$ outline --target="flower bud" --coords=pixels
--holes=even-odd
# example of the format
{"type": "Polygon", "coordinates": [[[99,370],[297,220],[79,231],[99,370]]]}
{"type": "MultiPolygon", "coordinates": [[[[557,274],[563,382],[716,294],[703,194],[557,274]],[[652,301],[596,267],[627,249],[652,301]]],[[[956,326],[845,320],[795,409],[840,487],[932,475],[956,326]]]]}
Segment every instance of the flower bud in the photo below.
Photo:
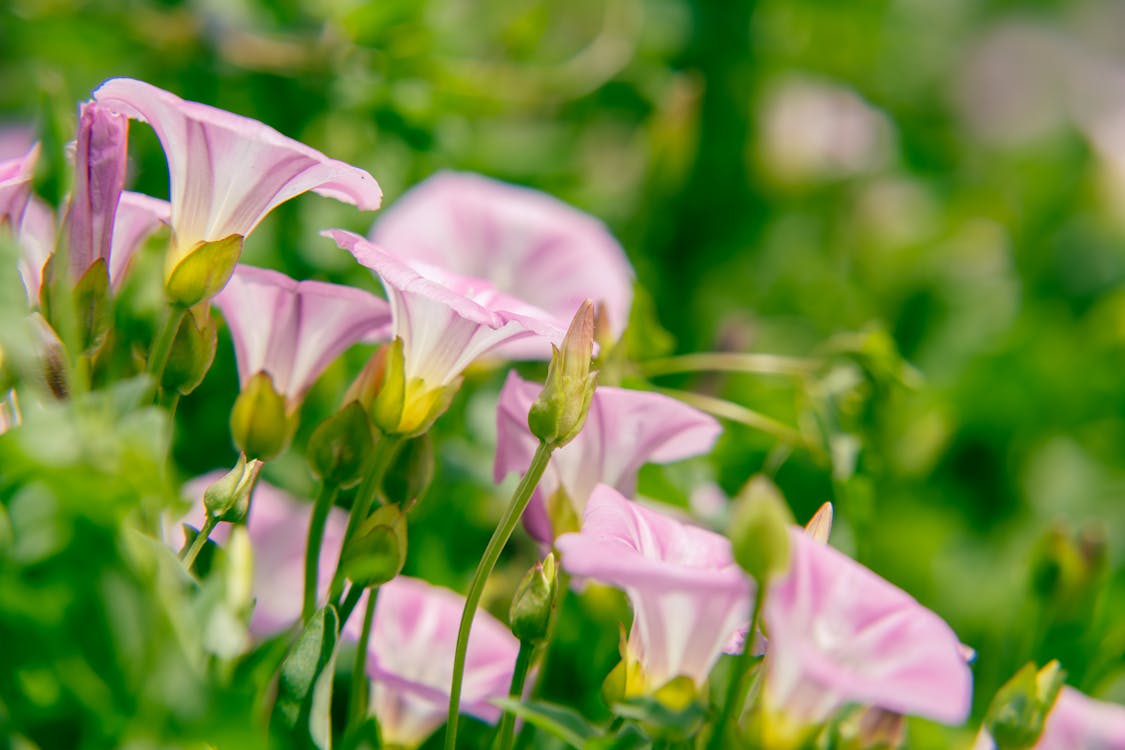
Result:
{"type": "Polygon", "coordinates": [[[460,380],[442,386],[432,387],[419,379],[406,380],[402,338],[397,338],[387,349],[382,384],[373,402],[372,415],[375,423],[385,434],[409,437],[420,435],[427,431],[436,419],[445,412],[460,386],[460,380]]]}
{"type": "Polygon", "coordinates": [[[787,505],[774,484],[767,478],[759,475],[750,480],[735,500],[729,531],[734,559],[759,585],[766,585],[773,578],[784,574],[788,569],[790,557],[789,527],[794,523],[787,505]]]}
{"type": "Polygon", "coordinates": [[[280,454],[289,444],[296,422],[287,414],[285,398],[275,390],[270,376],[262,370],[250,379],[236,400],[231,413],[231,430],[235,445],[249,457],[262,460],[269,460],[280,454]]]}
{"type": "Polygon", "coordinates": [[[170,302],[185,307],[191,307],[214,296],[224,288],[233,273],[242,250],[244,236],[232,234],[215,241],[200,241],[182,254],[174,251],[167,256],[165,271],[165,290],[170,302]]]}
{"type": "Polygon", "coordinates": [[[532,406],[528,418],[530,432],[549,446],[562,447],[580,432],[585,421],[596,385],[597,372],[590,372],[594,350],[594,325],[595,313],[593,303],[587,300],[581,306],[574,317],[560,349],[554,348],[544,388],[532,406]]]}
{"type": "Polygon", "coordinates": [[[313,473],[323,482],[343,488],[354,486],[362,478],[366,462],[373,448],[374,438],[372,425],[365,409],[359,402],[353,400],[318,426],[311,435],[307,448],[307,457],[313,473]]]}
{"type": "Polygon", "coordinates": [[[211,366],[216,352],[217,338],[217,327],[208,304],[199,304],[182,317],[174,339],[162,377],[162,388],[167,392],[178,392],[183,395],[191,393],[202,381],[211,366]]]}
{"type": "Polygon", "coordinates": [[[406,559],[407,545],[406,515],[399,506],[391,504],[381,507],[358,527],[357,532],[346,544],[341,557],[341,569],[344,575],[356,585],[365,587],[381,585],[395,578],[403,568],[406,559]]]}
{"type": "Polygon", "coordinates": [[[424,494],[432,481],[435,463],[433,445],[430,437],[427,433],[405,441],[399,449],[383,480],[383,490],[389,500],[400,505],[405,509],[410,508],[416,500],[424,494]]]}
{"type": "Polygon", "coordinates": [[[1025,750],[1034,746],[1042,733],[1046,719],[1052,708],[1063,685],[1065,674],[1057,661],[1051,661],[1037,672],[1034,663],[1028,663],[998,691],[991,704],[985,718],[984,727],[993,739],[998,750],[1025,750]]]}
{"type": "Polygon", "coordinates": [[[511,604],[509,615],[510,626],[513,634],[521,641],[535,645],[539,645],[546,641],[552,618],[557,605],[558,586],[557,581],[557,568],[554,554],[550,553],[542,562],[536,562],[523,578],[516,591],[511,604]]]}
{"type": "Polygon", "coordinates": [[[240,454],[235,467],[229,472],[206,488],[203,500],[207,514],[221,521],[240,523],[245,519],[249,509],[250,497],[262,468],[262,462],[258,460],[247,460],[246,454],[240,454]]]}

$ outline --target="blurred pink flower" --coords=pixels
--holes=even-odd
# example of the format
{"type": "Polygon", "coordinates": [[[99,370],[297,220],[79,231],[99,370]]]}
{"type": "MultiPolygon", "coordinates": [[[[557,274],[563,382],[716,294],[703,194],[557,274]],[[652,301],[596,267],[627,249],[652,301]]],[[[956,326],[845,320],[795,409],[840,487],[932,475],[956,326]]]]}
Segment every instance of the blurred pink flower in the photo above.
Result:
{"type": "MultiPolygon", "coordinates": [[[[313,505],[299,500],[260,479],[252,495],[247,525],[254,556],[252,593],[256,601],[250,623],[250,632],[257,638],[270,637],[299,621],[302,607],[302,586],[308,527],[313,505]]],[[[340,551],[347,523],[347,512],[334,506],[329,512],[320,553],[318,592],[320,601],[326,596],[340,551]]],[[[206,518],[202,500],[206,487],[223,476],[223,472],[213,472],[196,478],[185,485],[184,494],[194,504],[181,521],[200,529],[206,518]]],[[[210,536],[216,543],[223,544],[229,535],[230,524],[220,524],[210,536]]],[[[180,538],[178,523],[165,526],[165,539],[171,543],[180,538]]]]}
{"type": "MultiPolygon", "coordinates": [[[[407,192],[384,213],[373,229],[370,238],[388,251],[406,259],[439,267],[466,276],[487,279],[498,289],[522,299],[531,300],[551,314],[558,325],[565,328],[585,298],[603,305],[609,328],[615,340],[626,326],[632,300],[633,272],[621,247],[600,221],[547,194],[468,173],[440,172],[407,192]]],[[[518,358],[511,346],[504,353],[518,358]]]]}
{"type": "Polygon", "coordinates": [[[794,731],[821,724],[848,702],[952,724],[964,723],[970,708],[972,678],[956,635],[937,615],[920,605],[915,599],[851,559],[794,526],[790,532],[792,551],[791,568],[784,578],[772,585],[765,602],[764,621],[768,640],[763,704],[768,716],[794,731]]]}
{"type": "Polygon", "coordinates": [[[587,502],[581,532],[561,535],[556,542],[564,569],[574,575],[591,578],[620,588],[628,595],[635,613],[627,645],[628,659],[642,669],[645,690],[654,690],[676,677],[684,674],[700,686],[737,630],[748,622],[752,583],[732,559],[729,540],[719,534],[674,520],[631,501],[609,486],[599,484],[587,502]]]}
{"type": "Polygon", "coordinates": [[[104,260],[108,272],[118,203],[124,187],[127,155],[128,119],[92,102],[85,102],[80,106],[77,138],[75,144],[75,182],[66,213],[69,242],[69,262],[72,282],[77,282],[98,259],[104,260]]]}
{"type": "Polygon", "coordinates": [[[296,281],[279,272],[239,264],[227,286],[214,299],[228,323],[234,344],[240,381],[243,387],[258,372],[267,372],[277,393],[285,395],[290,410],[296,407],[316,379],[333,360],[354,343],[373,337],[390,326],[390,309],[385,301],[361,289],[316,281],[296,281]]]}
{"type": "Polygon", "coordinates": [[[215,242],[234,235],[245,238],[274,207],[309,190],[372,211],[380,206],[382,192],[373,177],[365,171],[327,157],[257,121],[202,104],[187,101],[142,81],[124,78],[109,79],[93,92],[93,99],[108,110],[151,124],[162,145],[169,165],[173,246],[166,265],[170,272],[201,242],[215,242]]]}
{"type": "Polygon", "coordinates": [[[29,307],[35,307],[39,302],[44,266],[55,249],[56,239],[55,217],[50,207],[36,196],[32,195],[26,205],[16,236],[20,247],[19,272],[27,294],[29,307]]]}
{"type": "MultiPolygon", "coordinates": [[[[367,657],[367,674],[372,680],[371,709],[378,720],[384,746],[415,748],[446,721],[458,625],[465,599],[451,590],[401,575],[379,588],[367,657]]],[[[501,712],[488,701],[507,695],[519,647],[518,642],[501,622],[483,610],[478,610],[473,622],[466,659],[461,705],[462,712],[489,722],[497,721],[501,712]]],[[[358,641],[363,618],[353,616],[345,626],[344,635],[358,641]]]]}
{"type": "MultiPolygon", "coordinates": [[[[1068,686],[1063,686],[1047,719],[1043,731],[1033,750],[1122,750],[1125,746],[1125,706],[1093,699],[1068,686]]],[[[996,744],[985,729],[981,729],[972,750],[996,750],[996,744]]]]}
{"type": "Polygon", "coordinates": [[[39,146],[37,142],[20,155],[0,161],[0,226],[7,224],[13,231],[17,231],[21,224],[25,207],[31,197],[32,179],[39,152],[39,146]]]}
{"type": "MultiPolygon", "coordinates": [[[[553,453],[550,463],[524,515],[524,522],[530,534],[539,541],[548,542],[554,537],[547,499],[562,490],[577,519],[581,518],[588,498],[598,484],[606,484],[627,495],[633,494],[639,469],[647,462],[667,463],[705,453],[711,448],[722,428],[715,419],[674,399],[656,393],[602,386],[595,391],[583,430],[573,441],[553,453]]],[[[512,371],[508,377],[501,393],[497,415],[498,441],[493,475],[498,482],[508,473],[526,471],[538,442],[528,429],[528,412],[543,386],[524,380],[512,371]]]]}

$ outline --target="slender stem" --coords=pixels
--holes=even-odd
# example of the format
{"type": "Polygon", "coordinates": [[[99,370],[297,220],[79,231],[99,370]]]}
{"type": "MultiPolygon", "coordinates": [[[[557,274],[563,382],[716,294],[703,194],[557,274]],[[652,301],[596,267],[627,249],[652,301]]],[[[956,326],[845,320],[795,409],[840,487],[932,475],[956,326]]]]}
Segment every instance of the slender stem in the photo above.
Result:
{"type": "MultiPolygon", "coordinates": [[[[524,685],[532,662],[535,646],[529,642],[521,641],[510,686],[509,697],[516,699],[522,697],[524,685]]],[[[510,712],[505,711],[502,716],[497,733],[497,738],[494,750],[510,750],[515,738],[514,728],[515,724],[515,716],[510,712]]]]}
{"type": "Polygon", "coordinates": [[[474,615],[485,585],[503,549],[514,530],[548,464],[554,446],[541,441],[534,455],[530,465],[513,494],[510,503],[488,543],[471,581],[459,627],[451,685],[447,729],[445,737],[445,750],[455,750],[461,691],[470,631],[474,615]]]}
{"type": "Polygon", "coordinates": [[[676,373],[710,371],[737,372],[770,375],[800,376],[807,374],[814,370],[817,364],[814,360],[759,353],[706,352],[650,360],[640,363],[640,370],[648,377],[676,373]]]}
{"type": "Polygon", "coordinates": [[[362,723],[368,714],[366,696],[367,680],[365,667],[368,648],[378,592],[378,587],[373,586],[369,590],[360,637],[357,647],[351,680],[348,709],[349,713],[348,726],[348,733],[355,731],[362,723]]]}
{"type": "Polygon", "coordinates": [[[186,569],[190,571],[198,555],[203,548],[212,532],[219,522],[218,518],[208,513],[203,526],[193,540],[192,543],[182,555],[181,558],[186,569]]]}
{"type": "Polygon", "coordinates": [[[325,481],[315,502],[307,536],[304,575],[304,592],[302,614],[302,620],[307,620],[316,610],[320,552],[327,519],[338,492],[338,486],[325,481]]]}
{"type": "Polygon", "coordinates": [[[726,697],[708,744],[708,750],[721,750],[726,746],[725,739],[728,724],[733,716],[736,723],[746,696],[746,692],[748,685],[747,676],[754,661],[753,649],[760,623],[767,587],[760,582],[756,588],[750,626],[747,632],[743,646],[729,683],[726,697]]]}
{"type": "Polygon", "coordinates": [[[177,332],[184,317],[189,310],[182,306],[173,304],[162,327],[154,341],[146,362],[145,372],[153,378],[154,382],[152,386],[155,392],[159,392],[162,378],[177,332]]]}
{"type": "Polygon", "coordinates": [[[784,442],[793,445],[807,446],[807,442],[797,430],[775,419],[730,401],[692,392],[665,388],[656,388],[655,390],[684,402],[714,416],[736,422],[772,435],[784,442]]]}
{"type": "Polygon", "coordinates": [[[349,590],[339,609],[339,628],[342,632],[344,626],[350,617],[363,593],[364,589],[362,586],[352,585],[349,590]]]}

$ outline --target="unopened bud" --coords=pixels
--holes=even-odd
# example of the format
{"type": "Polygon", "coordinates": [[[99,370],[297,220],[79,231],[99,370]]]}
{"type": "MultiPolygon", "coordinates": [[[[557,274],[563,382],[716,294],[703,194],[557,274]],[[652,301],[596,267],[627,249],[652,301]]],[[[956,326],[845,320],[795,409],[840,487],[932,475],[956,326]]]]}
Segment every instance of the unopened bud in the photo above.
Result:
{"type": "Polygon", "coordinates": [[[460,380],[444,385],[433,386],[417,378],[407,380],[402,340],[397,337],[387,349],[382,383],[372,405],[372,415],[375,423],[385,434],[411,437],[425,433],[439,416],[445,412],[460,386],[460,380]]]}
{"type": "Polygon", "coordinates": [[[318,426],[311,435],[307,448],[307,457],[313,473],[323,482],[342,488],[348,488],[359,482],[363,475],[365,465],[374,443],[373,429],[365,408],[358,402],[353,400],[318,426]]]}
{"type": "Polygon", "coordinates": [[[217,327],[208,304],[204,303],[193,308],[181,318],[162,377],[162,387],[167,392],[178,392],[183,395],[189,394],[200,384],[210,368],[216,352],[217,338],[217,327]]]}
{"type": "Polygon", "coordinates": [[[383,490],[390,501],[400,504],[404,509],[411,507],[416,500],[424,494],[429,487],[433,477],[435,464],[433,444],[428,432],[403,442],[383,479],[383,490]]]}
{"type": "Polygon", "coordinates": [[[544,388],[532,406],[528,418],[528,423],[531,433],[548,445],[560,448],[580,433],[585,421],[596,385],[597,372],[591,370],[594,347],[594,325],[595,313],[593,303],[587,299],[574,316],[560,349],[554,348],[544,388]]]}
{"type": "Polygon", "coordinates": [[[381,585],[395,578],[401,571],[405,563],[407,548],[406,516],[399,506],[391,504],[381,507],[360,525],[355,535],[347,542],[341,557],[341,569],[344,575],[356,585],[365,587],[381,585]]]}
{"type": "MultiPolygon", "coordinates": [[[[215,241],[199,241],[184,253],[173,251],[166,257],[165,276],[165,292],[172,303],[185,307],[191,307],[214,296],[226,286],[241,254],[244,236],[233,234],[215,241]]],[[[175,249],[176,241],[173,236],[172,242],[175,249]]]]}
{"type": "Polygon", "coordinates": [[[262,467],[262,462],[258,460],[247,460],[246,454],[240,454],[235,467],[229,472],[206,488],[203,499],[204,507],[209,515],[221,521],[240,524],[246,517],[249,509],[250,497],[255,486],[262,467]]]}
{"type": "Polygon", "coordinates": [[[759,585],[766,585],[772,578],[784,574],[788,569],[790,558],[789,528],[793,523],[793,518],[787,505],[774,484],[763,476],[756,476],[748,483],[736,498],[730,524],[730,535],[734,559],[759,585]]]}
{"type": "Polygon", "coordinates": [[[295,420],[289,417],[285,398],[275,390],[270,376],[263,370],[251,377],[236,400],[231,413],[231,430],[235,445],[249,457],[262,460],[269,460],[280,454],[288,445],[295,427],[295,420]]]}
{"type": "Polygon", "coordinates": [[[1034,663],[1028,663],[997,692],[986,715],[984,726],[995,743],[998,750],[1025,750],[1034,746],[1042,733],[1045,723],[1063,685],[1065,674],[1057,661],[1052,661],[1037,671],[1034,663]]]}
{"type": "Polygon", "coordinates": [[[833,507],[831,502],[824,502],[805,526],[805,532],[814,539],[822,543],[827,543],[830,536],[833,520],[833,507]]]}
{"type": "Polygon", "coordinates": [[[537,645],[546,640],[557,602],[558,587],[557,582],[557,568],[554,554],[550,553],[542,562],[536,562],[523,578],[516,591],[511,604],[509,615],[510,626],[513,634],[521,641],[537,645]]]}

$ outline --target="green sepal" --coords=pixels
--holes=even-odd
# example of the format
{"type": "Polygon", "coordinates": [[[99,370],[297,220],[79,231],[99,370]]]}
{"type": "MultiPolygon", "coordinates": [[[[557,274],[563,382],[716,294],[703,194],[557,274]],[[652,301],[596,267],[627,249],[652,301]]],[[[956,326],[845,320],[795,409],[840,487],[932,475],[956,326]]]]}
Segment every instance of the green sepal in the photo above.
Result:
{"type": "MultiPolygon", "coordinates": [[[[171,267],[165,269],[165,291],[170,301],[184,307],[191,307],[203,301],[211,299],[226,286],[241,255],[244,237],[236,233],[212,242],[199,241],[171,267]]],[[[169,261],[176,257],[169,255],[169,261]]]]}
{"type": "Polygon", "coordinates": [[[372,423],[362,404],[357,401],[352,401],[320,424],[311,435],[307,447],[307,456],[312,473],[323,482],[342,488],[348,488],[358,483],[363,476],[364,468],[374,446],[374,432],[372,423]]]}
{"type": "Polygon", "coordinates": [[[278,456],[288,445],[296,425],[296,419],[289,416],[285,398],[275,390],[270,376],[263,370],[251,377],[236,400],[231,413],[231,432],[235,445],[250,458],[266,461],[278,456]]]}
{"type": "Polygon", "coordinates": [[[200,384],[212,365],[217,347],[217,326],[208,303],[200,303],[182,316],[162,377],[162,387],[167,392],[176,391],[183,395],[191,393],[200,384]]]}
{"type": "Polygon", "coordinates": [[[307,622],[282,664],[277,684],[277,694],[270,720],[271,735],[279,747],[292,748],[329,748],[331,744],[330,697],[338,637],[339,619],[335,609],[329,604],[315,613],[307,622]]]}

